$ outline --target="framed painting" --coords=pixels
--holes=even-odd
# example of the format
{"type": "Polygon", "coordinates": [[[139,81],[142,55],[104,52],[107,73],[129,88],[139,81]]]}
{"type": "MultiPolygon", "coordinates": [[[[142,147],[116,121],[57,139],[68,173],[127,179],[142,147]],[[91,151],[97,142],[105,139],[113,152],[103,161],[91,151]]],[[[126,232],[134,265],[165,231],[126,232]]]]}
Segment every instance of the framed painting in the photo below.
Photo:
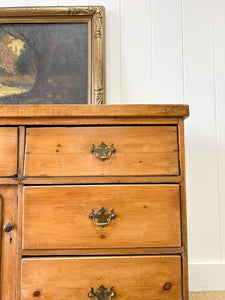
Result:
{"type": "Polygon", "coordinates": [[[105,35],[104,28],[104,7],[100,6],[93,7],[50,7],[16,8],[0,8],[0,104],[96,104],[105,104],[105,81],[104,48],[105,35]]]}

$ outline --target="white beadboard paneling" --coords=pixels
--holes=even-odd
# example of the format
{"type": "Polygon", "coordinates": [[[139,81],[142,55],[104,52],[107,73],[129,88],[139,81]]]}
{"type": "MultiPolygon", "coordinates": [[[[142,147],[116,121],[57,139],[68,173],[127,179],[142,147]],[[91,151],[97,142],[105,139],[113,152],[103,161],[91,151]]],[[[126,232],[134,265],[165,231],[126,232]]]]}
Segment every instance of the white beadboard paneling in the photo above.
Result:
{"type": "Polygon", "coordinates": [[[59,1],[59,5],[62,6],[85,6],[89,5],[89,0],[57,0],[59,1]]]}
{"type": "Polygon", "coordinates": [[[105,0],[100,1],[96,0],[90,0],[90,5],[103,5],[105,8],[106,19],[105,20],[105,28],[106,36],[105,34],[106,44],[105,48],[106,54],[106,59],[105,57],[106,65],[106,104],[121,104],[121,89],[120,82],[121,84],[120,75],[120,61],[121,55],[120,51],[121,47],[120,38],[120,0],[115,0],[111,1],[105,0]]]}
{"type": "Polygon", "coordinates": [[[182,19],[181,0],[152,0],[152,65],[153,87],[153,103],[183,103],[183,78],[182,45],[182,19]]]}
{"type": "Polygon", "coordinates": [[[0,7],[14,7],[27,6],[28,4],[28,0],[10,0],[4,1],[6,0],[1,0],[0,3],[0,7]]]}
{"type": "Polygon", "coordinates": [[[144,0],[140,1],[134,0],[125,1],[121,0],[121,91],[122,103],[152,103],[152,89],[151,84],[152,80],[151,75],[151,22],[150,18],[151,14],[150,7],[150,0],[144,0]]]}
{"type": "Polygon", "coordinates": [[[93,6],[102,6],[107,7],[107,5],[111,4],[108,2],[112,2],[114,1],[102,0],[89,0],[90,5],[93,6]]]}
{"type": "Polygon", "coordinates": [[[186,156],[188,213],[189,249],[189,263],[204,262],[211,262],[216,263],[220,261],[219,212],[218,197],[218,192],[216,134],[215,105],[214,68],[213,34],[212,17],[211,0],[183,0],[184,70],[184,80],[185,102],[190,105],[191,116],[186,123],[186,156]]]}
{"type": "Polygon", "coordinates": [[[29,6],[57,6],[58,4],[58,0],[27,0],[28,3],[26,4],[29,6]]]}
{"type": "Polygon", "coordinates": [[[223,262],[225,262],[225,116],[225,52],[225,0],[213,0],[213,12],[214,34],[215,56],[215,72],[216,94],[216,106],[217,128],[217,139],[218,155],[219,195],[220,207],[221,229],[221,235],[222,257],[223,262]]]}

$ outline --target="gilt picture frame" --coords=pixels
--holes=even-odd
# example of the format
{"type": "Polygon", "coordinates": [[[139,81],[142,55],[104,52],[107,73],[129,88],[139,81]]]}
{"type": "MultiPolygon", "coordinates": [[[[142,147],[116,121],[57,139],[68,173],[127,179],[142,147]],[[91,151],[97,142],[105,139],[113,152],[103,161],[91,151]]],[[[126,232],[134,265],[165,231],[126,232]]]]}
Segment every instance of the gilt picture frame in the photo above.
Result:
{"type": "Polygon", "coordinates": [[[23,105],[30,104],[105,104],[105,11],[103,6],[90,6],[88,7],[42,7],[0,8],[0,105],[8,105],[19,104],[23,105]]]}

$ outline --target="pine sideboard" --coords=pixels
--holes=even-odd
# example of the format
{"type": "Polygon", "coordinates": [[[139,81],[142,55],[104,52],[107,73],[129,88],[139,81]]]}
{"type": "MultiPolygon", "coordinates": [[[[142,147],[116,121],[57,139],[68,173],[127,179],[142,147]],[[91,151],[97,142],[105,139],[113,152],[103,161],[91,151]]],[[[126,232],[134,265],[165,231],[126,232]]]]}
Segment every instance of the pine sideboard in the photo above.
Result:
{"type": "Polygon", "coordinates": [[[185,189],[184,120],[190,113],[187,105],[48,105],[8,106],[0,106],[0,215],[2,227],[1,234],[1,300],[76,300],[114,300],[146,299],[188,300],[186,206],[185,189]]]}

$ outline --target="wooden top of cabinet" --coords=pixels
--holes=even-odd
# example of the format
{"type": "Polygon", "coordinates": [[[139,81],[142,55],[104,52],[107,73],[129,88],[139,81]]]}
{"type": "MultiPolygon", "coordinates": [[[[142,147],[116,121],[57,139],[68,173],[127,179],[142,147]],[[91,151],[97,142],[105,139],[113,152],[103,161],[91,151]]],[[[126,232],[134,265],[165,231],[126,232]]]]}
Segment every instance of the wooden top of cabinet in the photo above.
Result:
{"type": "Polygon", "coordinates": [[[106,117],[147,117],[172,117],[187,118],[189,115],[189,105],[169,105],[146,104],[142,105],[0,105],[0,118],[17,118],[44,117],[81,117],[85,118],[106,117]]]}

